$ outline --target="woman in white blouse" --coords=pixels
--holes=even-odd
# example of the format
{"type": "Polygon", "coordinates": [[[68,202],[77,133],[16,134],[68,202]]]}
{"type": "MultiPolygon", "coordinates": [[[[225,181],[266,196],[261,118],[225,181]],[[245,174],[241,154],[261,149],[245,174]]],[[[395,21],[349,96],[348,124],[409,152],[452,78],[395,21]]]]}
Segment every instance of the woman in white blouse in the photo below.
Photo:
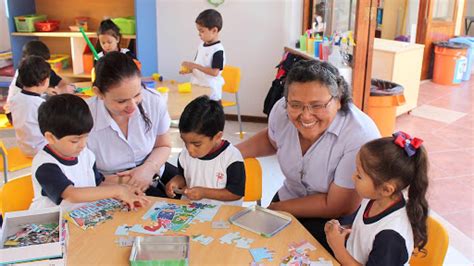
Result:
{"type": "Polygon", "coordinates": [[[126,183],[139,187],[149,195],[166,197],[163,185],[177,173],[177,168],[166,162],[171,152],[171,141],[168,133],[170,121],[165,100],[157,93],[142,86],[140,77],[140,73],[132,59],[125,55],[118,52],[112,52],[100,59],[95,66],[96,78],[93,84],[93,91],[97,96],[88,101],[94,120],[94,126],[89,135],[88,148],[94,152],[96,156],[97,169],[105,175],[117,174],[109,178],[111,182],[126,183]]]}

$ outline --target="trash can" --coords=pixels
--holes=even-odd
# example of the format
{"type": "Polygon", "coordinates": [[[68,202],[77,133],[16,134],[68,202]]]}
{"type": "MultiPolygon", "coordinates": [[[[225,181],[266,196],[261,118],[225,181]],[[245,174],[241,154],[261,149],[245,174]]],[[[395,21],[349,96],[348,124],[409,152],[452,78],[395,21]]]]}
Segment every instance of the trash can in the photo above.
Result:
{"type": "Polygon", "coordinates": [[[434,50],[435,56],[433,74],[432,82],[443,85],[457,85],[461,83],[463,75],[466,69],[467,63],[467,59],[466,57],[469,46],[465,44],[459,43],[441,42],[436,42],[434,50]]]}
{"type": "Polygon", "coordinates": [[[371,87],[370,96],[368,100],[368,107],[366,112],[374,121],[383,137],[390,136],[394,132],[396,116],[396,108],[406,103],[403,93],[404,88],[400,85],[392,82],[375,79],[371,79],[371,87]]]}
{"type": "Polygon", "coordinates": [[[466,70],[463,75],[462,80],[466,81],[471,79],[470,78],[473,73],[472,67],[474,63],[474,37],[464,36],[466,37],[459,37],[450,39],[450,42],[455,43],[461,43],[465,44],[469,46],[467,53],[467,63],[466,70]]]}

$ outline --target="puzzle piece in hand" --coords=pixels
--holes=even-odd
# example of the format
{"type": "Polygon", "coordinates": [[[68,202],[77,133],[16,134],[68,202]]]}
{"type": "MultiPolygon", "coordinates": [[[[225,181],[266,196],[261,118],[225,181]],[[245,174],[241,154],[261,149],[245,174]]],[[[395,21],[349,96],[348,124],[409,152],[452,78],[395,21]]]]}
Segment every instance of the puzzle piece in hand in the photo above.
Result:
{"type": "Polygon", "coordinates": [[[135,239],[135,237],[128,236],[130,237],[121,237],[115,242],[121,247],[128,247],[132,246],[135,239]]]}
{"type": "Polygon", "coordinates": [[[220,240],[221,244],[225,243],[228,244],[232,244],[232,242],[237,240],[241,238],[240,233],[238,232],[231,232],[233,233],[229,233],[220,238],[220,240]]]}
{"type": "Polygon", "coordinates": [[[192,240],[200,243],[204,245],[208,245],[210,243],[214,240],[214,238],[210,236],[205,236],[201,234],[197,234],[199,235],[195,235],[191,236],[191,238],[192,240]]]}
{"type": "Polygon", "coordinates": [[[266,259],[269,261],[273,261],[273,253],[275,252],[270,251],[266,248],[252,248],[248,250],[251,254],[253,258],[254,262],[259,262],[264,259],[266,259]]]}
{"type": "Polygon", "coordinates": [[[241,237],[241,238],[235,241],[236,245],[236,247],[248,249],[250,248],[250,244],[255,241],[252,239],[241,237]]]}
{"type": "Polygon", "coordinates": [[[212,228],[215,229],[226,229],[230,228],[230,223],[226,221],[216,221],[212,222],[212,228]]]}
{"type": "Polygon", "coordinates": [[[115,235],[119,235],[126,236],[128,235],[129,231],[132,226],[131,226],[124,224],[125,225],[118,226],[115,232],[115,235]]]}

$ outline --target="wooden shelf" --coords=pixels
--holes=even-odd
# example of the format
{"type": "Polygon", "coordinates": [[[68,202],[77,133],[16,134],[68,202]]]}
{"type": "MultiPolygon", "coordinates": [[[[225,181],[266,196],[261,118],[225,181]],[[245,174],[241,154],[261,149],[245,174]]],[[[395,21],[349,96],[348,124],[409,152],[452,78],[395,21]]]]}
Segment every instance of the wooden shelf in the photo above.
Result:
{"type": "Polygon", "coordinates": [[[68,69],[64,69],[56,73],[60,76],[64,78],[76,78],[87,79],[91,79],[91,75],[90,73],[86,73],[74,74],[72,68],[66,68],[68,69]]]}
{"type": "MultiPolygon", "coordinates": [[[[11,36],[26,36],[47,37],[57,37],[61,38],[70,37],[82,37],[82,35],[80,32],[62,31],[57,31],[53,32],[12,32],[11,36]]],[[[136,39],[136,35],[122,35],[123,40],[124,39],[136,39]]],[[[97,37],[97,36],[96,32],[86,32],[87,37],[97,37]]]]}

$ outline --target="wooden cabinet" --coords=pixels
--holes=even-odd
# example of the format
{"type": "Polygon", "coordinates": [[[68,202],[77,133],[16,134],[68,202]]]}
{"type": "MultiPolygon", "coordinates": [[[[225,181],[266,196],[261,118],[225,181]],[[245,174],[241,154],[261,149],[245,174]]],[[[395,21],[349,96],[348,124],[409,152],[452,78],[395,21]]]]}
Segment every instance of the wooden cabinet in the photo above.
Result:
{"type": "Polygon", "coordinates": [[[89,38],[96,37],[96,31],[101,21],[105,18],[110,18],[134,15],[136,19],[136,29],[137,35],[124,35],[121,42],[120,46],[126,48],[130,39],[143,39],[143,43],[137,41],[137,56],[142,65],[142,70],[146,76],[157,71],[156,5],[155,1],[123,0],[116,1],[94,0],[76,0],[72,1],[54,0],[5,0],[8,15],[10,36],[15,68],[21,58],[23,44],[35,39],[43,41],[50,49],[51,53],[60,54],[70,54],[72,63],[70,68],[58,74],[64,77],[79,79],[90,79],[90,74],[84,72],[83,68],[82,55],[86,44],[80,33],[69,31],[68,26],[74,24],[75,17],[82,16],[90,17],[87,34],[89,38]],[[24,33],[16,32],[14,21],[14,17],[34,13],[47,15],[49,19],[57,19],[61,22],[59,31],[51,32],[40,32],[24,33]],[[154,17],[149,14],[150,10],[154,10],[154,17]]]}
{"type": "Polygon", "coordinates": [[[372,63],[372,78],[385,80],[394,82],[403,86],[406,100],[406,104],[399,107],[397,107],[396,116],[407,112],[415,108],[417,104],[420,82],[422,62],[423,58],[424,45],[375,38],[374,43],[372,63]]]}

